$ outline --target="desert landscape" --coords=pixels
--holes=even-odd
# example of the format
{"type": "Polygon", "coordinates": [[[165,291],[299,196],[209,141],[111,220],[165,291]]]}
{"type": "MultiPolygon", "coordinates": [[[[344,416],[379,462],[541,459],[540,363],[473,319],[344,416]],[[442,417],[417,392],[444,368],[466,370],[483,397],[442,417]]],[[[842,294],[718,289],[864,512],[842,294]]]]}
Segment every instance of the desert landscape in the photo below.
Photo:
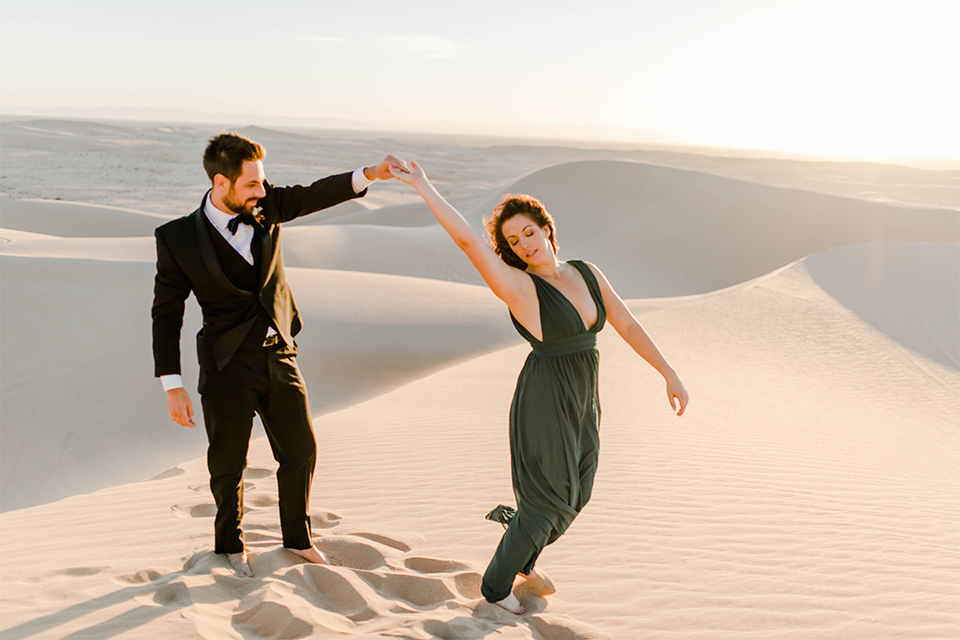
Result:
{"type": "MultiPolygon", "coordinates": [[[[336,131],[229,127],[265,145],[267,180],[279,185],[302,183],[376,162],[388,152],[417,160],[476,229],[504,193],[529,193],[541,199],[557,220],[560,258],[596,262],[680,374],[692,399],[683,418],[672,415],[660,377],[608,327],[600,336],[601,462],[592,501],[561,540],[546,549],[537,564],[558,586],[555,596],[522,596],[528,613],[516,617],[484,602],[478,584],[503,530],[482,516],[498,504],[513,504],[506,422],[514,384],[528,350],[497,300],[411,189],[394,181],[373,185],[368,196],[298,220],[283,230],[285,265],[306,327],[297,338],[320,450],[310,508],[316,544],[340,566],[311,566],[282,548],[277,515],[276,464],[259,426],[250,448],[244,527],[256,578],[240,579],[212,549],[214,507],[208,486],[204,431],[171,423],[149,350],[156,225],[195,210],[209,185],[199,161],[206,141],[219,127],[163,122],[57,120],[5,115],[0,128],[0,638],[202,638],[206,640],[281,638],[787,639],[944,639],[960,637],[960,171],[692,149],[635,148],[336,131]]],[[[185,385],[198,402],[194,334],[200,327],[199,307],[190,300],[182,338],[185,385]]]]}

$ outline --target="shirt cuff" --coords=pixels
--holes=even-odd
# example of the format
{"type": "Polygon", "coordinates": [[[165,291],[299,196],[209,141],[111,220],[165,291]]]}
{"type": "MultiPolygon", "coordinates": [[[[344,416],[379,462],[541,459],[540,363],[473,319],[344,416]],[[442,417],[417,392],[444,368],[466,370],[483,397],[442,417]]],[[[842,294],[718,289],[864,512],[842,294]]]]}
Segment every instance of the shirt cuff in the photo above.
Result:
{"type": "Polygon", "coordinates": [[[160,381],[164,391],[168,391],[179,388],[183,388],[182,378],[180,374],[169,374],[167,375],[160,376],[160,381]]]}
{"type": "Polygon", "coordinates": [[[355,170],[352,175],[352,185],[355,193],[360,193],[370,186],[376,180],[372,180],[366,177],[364,173],[364,168],[361,167],[355,170]]]}

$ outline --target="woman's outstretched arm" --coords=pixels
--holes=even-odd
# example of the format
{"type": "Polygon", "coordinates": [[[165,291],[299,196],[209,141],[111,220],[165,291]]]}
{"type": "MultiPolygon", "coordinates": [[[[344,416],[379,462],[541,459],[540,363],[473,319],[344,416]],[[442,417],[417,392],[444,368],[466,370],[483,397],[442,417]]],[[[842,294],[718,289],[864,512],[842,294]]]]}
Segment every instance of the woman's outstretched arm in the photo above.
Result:
{"type": "Polygon", "coordinates": [[[676,410],[678,416],[682,416],[689,400],[688,394],[674,369],[670,365],[652,340],[600,270],[595,265],[589,264],[599,282],[608,320],[618,333],[635,351],[639,355],[659,372],[665,379],[668,398],[672,409],[676,410]]]}
{"type": "Polygon", "coordinates": [[[430,182],[422,168],[415,162],[411,162],[411,172],[405,172],[392,168],[394,177],[414,187],[427,204],[438,221],[458,246],[469,258],[491,290],[512,309],[517,305],[521,305],[526,292],[524,286],[532,287],[531,279],[521,271],[506,264],[471,226],[453,206],[449,204],[430,182]]]}

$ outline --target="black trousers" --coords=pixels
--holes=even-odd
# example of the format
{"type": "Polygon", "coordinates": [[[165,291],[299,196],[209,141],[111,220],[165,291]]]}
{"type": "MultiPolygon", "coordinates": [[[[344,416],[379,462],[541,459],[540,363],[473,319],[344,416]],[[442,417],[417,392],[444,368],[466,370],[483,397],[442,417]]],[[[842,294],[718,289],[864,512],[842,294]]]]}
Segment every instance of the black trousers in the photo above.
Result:
{"type": "Polygon", "coordinates": [[[215,523],[215,552],[220,553],[237,553],[244,549],[241,521],[243,513],[243,471],[246,467],[248,447],[255,413],[261,417],[274,457],[280,465],[277,472],[280,520],[284,546],[293,549],[306,549],[312,545],[309,515],[309,498],[316,459],[316,443],[312,428],[305,385],[295,360],[296,348],[284,344],[282,340],[271,346],[263,346],[263,340],[253,330],[224,369],[214,373],[201,371],[199,389],[209,446],[207,458],[211,479],[210,484],[217,508],[215,523]]]}

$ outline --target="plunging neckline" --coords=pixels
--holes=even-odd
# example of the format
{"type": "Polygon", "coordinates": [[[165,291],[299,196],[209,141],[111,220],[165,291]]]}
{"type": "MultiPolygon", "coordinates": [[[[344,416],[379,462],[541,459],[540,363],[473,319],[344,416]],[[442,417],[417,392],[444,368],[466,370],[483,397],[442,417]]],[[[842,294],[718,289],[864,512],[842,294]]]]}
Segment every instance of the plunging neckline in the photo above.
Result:
{"type": "MultiPolygon", "coordinates": [[[[595,309],[597,313],[597,318],[588,330],[584,320],[580,312],[572,301],[557,287],[542,277],[533,273],[527,273],[532,277],[536,277],[557,292],[560,296],[571,307],[578,318],[585,332],[592,332],[600,320],[600,311],[599,306],[592,293],[584,275],[575,265],[574,268],[583,281],[588,291],[589,296],[594,303],[595,309]]],[[[541,314],[541,333],[543,333],[542,318],[541,314]]]]}

